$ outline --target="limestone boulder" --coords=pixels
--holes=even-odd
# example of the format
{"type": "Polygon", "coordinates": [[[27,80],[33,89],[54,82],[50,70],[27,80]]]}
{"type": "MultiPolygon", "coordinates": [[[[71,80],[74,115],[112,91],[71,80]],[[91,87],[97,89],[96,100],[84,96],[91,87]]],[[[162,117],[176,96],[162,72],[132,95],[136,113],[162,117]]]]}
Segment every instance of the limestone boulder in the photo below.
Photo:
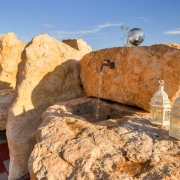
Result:
{"type": "Polygon", "coordinates": [[[137,106],[146,110],[149,111],[150,107],[149,103],[153,95],[159,88],[158,80],[164,80],[165,84],[164,89],[167,93],[172,104],[177,97],[178,93],[180,78],[180,65],[179,61],[180,57],[180,46],[171,44],[167,45],[160,44],[158,45],[147,46],[131,47],[121,47],[106,49],[95,51],[85,55],[80,62],[80,75],[81,79],[86,95],[106,99],[128,105],[137,106]],[[105,60],[109,60],[115,62],[115,67],[116,68],[112,69],[107,66],[103,66],[103,70],[101,73],[101,67],[102,63],[106,64],[105,60]]]}
{"type": "Polygon", "coordinates": [[[0,131],[1,131],[6,129],[7,119],[9,108],[10,104],[14,97],[14,90],[12,89],[3,89],[5,90],[0,90],[0,131]]]}
{"type": "Polygon", "coordinates": [[[172,43],[166,45],[168,45],[168,46],[180,49],[180,44],[172,43]]]}
{"type": "Polygon", "coordinates": [[[21,61],[21,54],[25,46],[25,44],[17,39],[17,38],[14,33],[8,33],[1,36],[0,37],[0,90],[5,89],[15,88],[16,84],[16,77],[18,69],[18,65],[21,61]]]}
{"type": "Polygon", "coordinates": [[[31,180],[49,179],[52,180],[59,179],[63,180],[70,179],[93,180],[102,179],[117,180],[124,179],[128,180],[161,179],[169,179],[178,180],[180,175],[179,152],[180,142],[168,136],[168,127],[160,128],[151,124],[148,120],[148,114],[133,108],[112,103],[100,102],[100,108],[104,108],[100,117],[99,121],[94,122],[93,119],[87,119],[89,114],[93,115],[93,107],[98,104],[98,100],[82,99],[83,98],[59,103],[58,103],[48,108],[43,114],[43,121],[36,133],[37,143],[34,148],[29,159],[29,169],[31,180]],[[104,120],[104,113],[107,113],[110,109],[112,116],[115,109],[120,111],[118,113],[125,116],[108,119],[104,120]]]}
{"type": "Polygon", "coordinates": [[[14,98],[11,109],[8,116],[7,131],[7,135],[10,154],[10,159],[9,180],[17,179],[24,175],[28,172],[28,166],[27,164],[29,156],[35,144],[35,132],[41,122],[41,115],[46,109],[48,107],[56,102],[67,100],[83,96],[83,92],[79,76],[79,66],[78,62],[82,57],[81,52],[51,37],[46,34],[42,34],[33,38],[27,45],[22,53],[22,60],[19,65],[17,85],[14,98]]]}
{"type": "Polygon", "coordinates": [[[91,45],[90,47],[86,42],[81,39],[66,39],[62,41],[64,43],[72,47],[73,48],[74,48],[80,51],[82,55],[83,56],[88,53],[92,51],[91,45]]]}

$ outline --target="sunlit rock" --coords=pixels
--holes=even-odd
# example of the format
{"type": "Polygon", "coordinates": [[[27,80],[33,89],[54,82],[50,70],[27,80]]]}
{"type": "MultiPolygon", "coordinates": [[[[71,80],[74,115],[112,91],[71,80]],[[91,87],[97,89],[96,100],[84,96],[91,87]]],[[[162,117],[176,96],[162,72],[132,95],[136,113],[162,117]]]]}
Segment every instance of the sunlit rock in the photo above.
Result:
{"type": "Polygon", "coordinates": [[[79,76],[79,66],[78,62],[82,57],[81,52],[51,37],[46,34],[42,34],[33,38],[31,42],[29,42],[22,53],[22,61],[19,66],[17,87],[11,109],[8,116],[7,131],[8,142],[10,151],[10,165],[9,180],[14,180],[19,178],[28,172],[28,168],[27,164],[29,156],[35,144],[35,132],[41,121],[40,116],[46,109],[48,107],[56,102],[83,96],[83,92],[79,76]]]}
{"type": "Polygon", "coordinates": [[[66,39],[62,41],[64,43],[72,47],[73,48],[74,48],[80,51],[82,55],[83,56],[88,53],[92,51],[91,45],[90,47],[86,42],[81,39],[66,39]]]}
{"type": "Polygon", "coordinates": [[[15,88],[16,84],[16,77],[18,69],[18,65],[21,61],[21,54],[25,46],[25,44],[17,39],[17,38],[14,33],[8,33],[1,36],[0,37],[0,90],[5,89],[15,88]]]}
{"type": "Polygon", "coordinates": [[[124,104],[135,106],[142,108],[148,111],[151,109],[149,103],[153,95],[158,89],[158,84],[159,80],[165,80],[165,85],[164,89],[167,93],[171,102],[171,103],[177,98],[178,94],[178,89],[180,78],[180,65],[179,61],[180,57],[180,49],[178,45],[174,44],[166,45],[160,44],[158,45],[149,46],[131,47],[120,47],[100,50],[92,52],[84,56],[80,63],[80,73],[81,79],[86,95],[110,100],[124,104]],[[103,66],[103,71],[100,84],[101,65],[104,61],[108,59],[115,62],[115,67],[116,68],[112,69],[107,66],[103,66]],[[100,95],[99,92],[99,87],[100,88],[100,95]]]}
{"type": "Polygon", "coordinates": [[[165,128],[154,127],[147,119],[148,114],[139,109],[121,105],[116,103],[100,101],[100,115],[98,121],[96,118],[96,112],[98,103],[98,99],[86,98],[80,98],[64,102],[57,103],[46,110],[43,114],[43,121],[36,133],[37,143],[34,148],[29,159],[29,169],[31,180],[36,180],[47,179],[54,180],[59,179],[63,180],[70,179],[93,180],[102,179],[119,180],[123,179],[130,180],[135,179],[139,180],[146,179],[178,179],[180,175],[179,168],[179,154],[180,143],[168,136],[168,130],[165,128]]]}

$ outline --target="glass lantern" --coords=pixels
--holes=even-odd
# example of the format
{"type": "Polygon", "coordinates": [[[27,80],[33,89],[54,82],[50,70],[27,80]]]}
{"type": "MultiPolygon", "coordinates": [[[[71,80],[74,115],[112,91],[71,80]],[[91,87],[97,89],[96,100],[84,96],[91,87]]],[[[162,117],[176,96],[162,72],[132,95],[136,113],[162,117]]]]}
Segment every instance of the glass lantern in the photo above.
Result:
{"type": "Polygon", "coordinates": [[[150,122],[155,125],[169,125],[170,123],[170,122],[171,104],[167,94],[164,90],[164,82],[165,81],[161,80],[159,82],[159,89],[158,91],[154,93],[153,97],[151,98],[150,107],[150,122]]]}
{"type": "Polygon", "coordinates": [[[174,102],[173,107],[172,105],[172,110],[170,116],[170,122],[169,135],[175,138],[180,140],[180,97],[178,97],[174,102]]]}

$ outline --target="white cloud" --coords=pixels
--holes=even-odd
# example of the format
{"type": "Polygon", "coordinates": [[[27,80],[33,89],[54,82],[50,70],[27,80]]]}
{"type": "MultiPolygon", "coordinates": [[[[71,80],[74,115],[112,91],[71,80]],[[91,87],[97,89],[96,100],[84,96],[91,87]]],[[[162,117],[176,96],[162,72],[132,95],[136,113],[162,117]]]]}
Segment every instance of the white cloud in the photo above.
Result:
{"type": "Polygon", "coordinates": [[[138,17],[138,19],[140,19],[146,22],[150,20],[145,17],[138,17]]]}
{"type": "Polygon", "coordinates": [[[74,36],[79,36],[88,34],[92,34],[98,32],[98,30],[96,29],[91,29],[93,30],[89,30],[75,31],[70,32],[66,31],[55,31],[51,33],[56,37],[54,38],[66,38],[74,36]]]}
{"type": "Polygon", "coordinates": [[[146,22],[150,21],[148,19],[144,19],[145,23],[146,22]]]}
{"type": "Polygon", "coordinates": [[[90,29],[86,30],[76,31],[53,31],[52,33],[55,37],[56,38],[66,38],[74,36],[80,36],[90,34],[96,34],[101,31],[101,29],[105,28],[119,26],[123,24],[119,23],[113,24],[109,23],[104,24],[95,26],[94,26],[90,29]]]}
{"type": "Polygon", "coordinates": [[[172,35],[179,34],[180,34],[180,28],[176,28],[175,30],[172,30],[164,32],[164,34],[172,35]]]}
{"type": "Polygon", "coordinates": [[[50,24],[39,24],[41,25],[37,25],[40,26],[50,28],[54,28],[54,26],[50,24]]]}
{"type": "Polygon", "coordinates": [[[108,27],[113,27],[122,25],[122,23],[110,24],[112,23],[106,23],[106,24],[95,26],[96,27],[100,29],[108,27]]]}

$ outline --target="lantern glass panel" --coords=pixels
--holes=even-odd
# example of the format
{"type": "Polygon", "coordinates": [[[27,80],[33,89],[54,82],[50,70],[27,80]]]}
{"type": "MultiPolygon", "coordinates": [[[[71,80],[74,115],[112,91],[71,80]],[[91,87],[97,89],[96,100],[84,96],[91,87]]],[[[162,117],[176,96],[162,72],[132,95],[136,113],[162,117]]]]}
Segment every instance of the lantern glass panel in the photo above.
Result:
{"type": "Polygon", "coordinates": [[[161,124],[162,120],[162,110],[158,109],[155,109],[157,110],[153,110],[155,111],[154,114],[154,118],[156,122],[160,122],[161,124]]]}
{"type": "Polygon", "coordinates": [[[174,117],[171,117],[170,130],[170,132],[174,134],[175,135],[177,135],[180,139],[180,120],[174,117]]]}
{"type": "Polygon", "coordinates": [[[164,121],[169,121],[170,119],[170,111],[168,110],[169,111],[165,111],[165,114],[164,121]]]}
{"type": "Polygon", "coordinates": [[[154,115],[154,110],[151,106],[150,111],[150,118],[153,119],[154,118],[153,113],[154,115]]]}

